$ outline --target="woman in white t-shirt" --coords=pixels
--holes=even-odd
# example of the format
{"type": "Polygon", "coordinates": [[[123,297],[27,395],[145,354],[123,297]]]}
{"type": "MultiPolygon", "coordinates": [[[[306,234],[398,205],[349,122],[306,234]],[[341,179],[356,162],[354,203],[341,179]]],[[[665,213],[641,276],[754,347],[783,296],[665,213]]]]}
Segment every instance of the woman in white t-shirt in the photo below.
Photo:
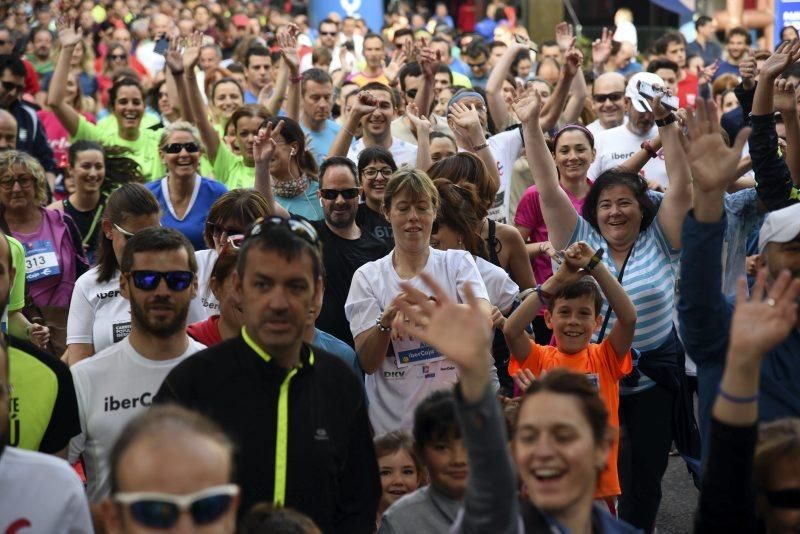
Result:
{"type": "Polygon", "coordinates": [[[103,217],[96,265],[77,279],[72,295],[67,323],[66,360],[71,365],[90,356],[127,336],[130,330],[130,304],[119,292],[119,264],[127,239],[144,228],[160,226],[160,211],[158,201],[146,187],[137,183],[130,183],[122,186],[108,196],[103,217]]]}
{"type": "MultiPolygon", "coordinates": [[[[429,273],[455,299],[465,301],[464,286],[470,284],[481,303],[488,322],[491,309],[486,289],[472,255],[468,251],[456,250],[439,251],[430,247],[431,232],[439,204],[439,193],[430,178],[419,170],[402,169],[396,172],[387,183],[382,206],[394,232],[395,248],[388,256],[364,265],[356,271],[344,310],[351,327],[360,364],[367,374],[366,381],[370,419],[377,435],[396,429],[411,429],[414,407],[433,390],[450,387],[458,380],[455,365],[430,347],[415,340],[392,335],[392,323],[403,319],[396,306],[397,299],[403,299],[400,283],[405,281],[421,290],[426,290],[418,275],[423,272],[429,273]]],[[[487,353],[487,365],[494,369],[493,363],[487,353]]]]}

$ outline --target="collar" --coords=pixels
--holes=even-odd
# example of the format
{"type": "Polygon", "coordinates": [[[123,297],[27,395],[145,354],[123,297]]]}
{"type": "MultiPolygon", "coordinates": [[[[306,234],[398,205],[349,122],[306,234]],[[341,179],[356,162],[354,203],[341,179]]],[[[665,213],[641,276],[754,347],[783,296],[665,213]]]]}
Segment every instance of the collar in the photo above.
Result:
{"type": "MultiPolygon", "coordinates": [[[[266,362],[271,362],[272,357],[251,338],[247,332],[246,328],[242,325],[241,332],[242,340],[259,356],[266,362]]],[[[313,350],[308,346],[308,353],[307,362],[309,366],[313,366],[315,362],[315,358],[313,350]]],[[[305,364],[303,354],[307,345],[303,344],[297,368],[302,368],[305,364]]]]}

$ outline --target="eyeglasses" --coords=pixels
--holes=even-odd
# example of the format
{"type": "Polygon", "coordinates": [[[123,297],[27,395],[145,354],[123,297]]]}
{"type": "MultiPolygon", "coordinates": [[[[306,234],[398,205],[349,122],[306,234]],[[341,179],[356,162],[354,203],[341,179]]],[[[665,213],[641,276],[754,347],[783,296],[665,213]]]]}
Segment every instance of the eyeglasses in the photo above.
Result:
{"type": "Polygon", "coordinates": [[[358,188],[350,188],[341,190],[333,189],[320,189],[320,196],[326,200],[332,201],[337,199],[340,195],[346,200],[351,200],[357,197],[360,192],[358,188]]]}
{"type": "Polygon", "coordinates": [[[319,35],[322,36],[336,36],[337,34],[337,32],[319,32],[319,35]]]}
{"type": "Polygon", "coordinates": [[[173,143],[167,144],[163,146],[163,151],[168,154],[178,154],[184,149],[189,153],[195,153],[199,152],[200,148],[199,144],[195,142],[189,142],[185,143],[173,143]]]}
{"type": "Polygon", "coordinates": [[[135,287],[144,291],[151,291],[156,289],[159,285],[162,278],[165,280],[168,288],[173,291],[185,291],[191,284],[195,274],[190,271],[170,271],[164,272],[144,270],[138,270],[127,273],[132,279],[135,287]]]}
{"type": "Polygon", "coordinates": [[[606,100],[610,100],[615,102],[621,100],[624,96],[624,92],[612,92],[614,93],[602,94],[593,94],[592,98],[594,102],[600,104],[606,101],[606,100]]]}
{"type": "Polygon", "coordinates": [[[370,167],[363,169],[362,174],[369,179],[374,179],[379,174],[384,178],[388,179],[392,175],[393,171],[390,167],[386,167],[379,169],[370,167]]]}
{"type": "Polygon", "coordinates": [[[765,494],[771,507],[790,509],[800,509],[800,488],[789,488],[784,490],[774,491],[766,491],[765,494]]]}
{"type": "Polygon", "coordinates": [[[127,239],[134,236],[135,234],[131,232],[126,230],[115,223],[113,223],[114,228],[127,239]]]}
{"type": "Polygon", "coordinates": [[[13,189],[15,183],[19,184],[20,188],[25,189],[30,188],[34,184],[36,180],[33,176],[27,175],[23,175],[21,176],[11,177],[0,179],[0,187],[4,190],[9,191],[13,189]]]}
{"type": "Polygon", "coordinates": [[[20,94],[24,92],[25,88],[24,84],[17,84],[13,82],[9,81],[0,81],[5,91],[10,92],[15,91],[20,94]]]}
{"type": "Polygon", "coordinates": [[[233,501],[233,497],[239,493],[239,487],[233,484],[228,484],[209,488],[189,495],[175,495],[163,493],[143,492],[117,493],[113,498],[119,504],[127,505],[131,515],[136,522],[146,527],[154,529],[165,529],[174,527],[183,511],[188,511],[191,515],[195,525],[206,525],[214,522],[228,512],[233,501]]]}
{"type": "Polygon", "coordinates": [[[110,60],[127,60],[127,55],[121,54],[113,54],[109,55],[110,60]]]}
{"type": "Polygon", "coordinates": [[[220,224],[213,223],[208,221],[207,224],[211,230],[212,235],[217,238],[218,238],[224,233],[229,236],[239,234],[243,234],[244,230],[237,228],[227,228],[220,224]]]}
{"type": "Polygon", "coordinates": [[[257,219],[247,233],[245,239],[257,236],[273,227],[282,226],[289,228],[291,232],[314,246],[318,245],[319,241],[318,233],[310,223],[303,219],[291,218],[284,218],[276,216],[265,218],[261,218],[257,219]]]}
{"type": "Polygon", "coordinates": [[[406,94],[408,97],[413,99],[416,98],[417,92],[418,94],[418,90],[417,88],[413,88],[406,91],[406,94]]]}
{"type": "Polygon", "coordinates": [[[476,69],[482,68],[486,65],[487,61],[482,61],[484,62],[476,63],[468,63],[468,65],[471,69],[475,70],[476,69]]]}

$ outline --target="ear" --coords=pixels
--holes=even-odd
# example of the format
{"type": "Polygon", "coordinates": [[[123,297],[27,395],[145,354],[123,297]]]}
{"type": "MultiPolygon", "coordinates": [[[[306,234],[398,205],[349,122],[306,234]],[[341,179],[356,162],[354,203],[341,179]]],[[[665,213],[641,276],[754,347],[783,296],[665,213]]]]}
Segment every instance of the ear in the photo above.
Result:
{"type": "Polygon", "coordinates": [[[112,534],[116,534],[122,532],[122,524],[121,511],[120,507],[116,505],[108,498],[106,498],[99,504],[99,511],[103,521],[107,533],[112,534]]]}
{"type": "Polygon", "coordinates": [[[608,456],[614,439],[619,432],[608,424],[602,439],[597,445],[594,453],[595,455],[595,465],[599,472],[605,469],[608,464],[608,456]]]}
{"type": "Polygon", "coordinates": [[[222,284],[218,283],[217,278],[215,277],[210,277],[208,284],[210,289],[215,298],[219,300],[219,292],[222,284]]]}
{"type": "Polygon", "coordinates": [[[596,149],[592,148],[591,153],[592,154],[591,159],[591,163],[594,163],[596,156],[596,149]]]}
{"type": "Polygon", "coordinates": [[[111,239],[112,227],[113,226],[111,222],[108,218],[103,218],[101,222],[103,235],[110,239],[111,239]]]}
{"type": "Polygon", "coordinates": [[[598,313],[596,316],[595,321],[594,331],[596,331],[601,327],[603,319],[602,315],[598,313]]]}
{"type": "Polygon", "coordinates": [[[314,295],[312,300],[312,304],[317,310],[321,309],[324,293],[324,281],[323,277],[318,277],[315,284],[314,295]]]}
{"type": "Polygon", "coordinates": [[[197,296],[198,290],[198,283],[199,285],[197,274],[196,272],[193,278],[192,283],[190,289],[190,300],[192,300],[197,296]]]}
{"type": "Polygon", "coordinates": [[[552,318],[552,314],[548,307],[544,312],[544,318],[546,325],[548,329],[553,330],[552,318]]]}
{"type": "Polygon", "coordinates": [[[125,299],[130,300],[130,288],[128,282],[128,278],[124,274],[120,274],[120,293],[125,299]]]}

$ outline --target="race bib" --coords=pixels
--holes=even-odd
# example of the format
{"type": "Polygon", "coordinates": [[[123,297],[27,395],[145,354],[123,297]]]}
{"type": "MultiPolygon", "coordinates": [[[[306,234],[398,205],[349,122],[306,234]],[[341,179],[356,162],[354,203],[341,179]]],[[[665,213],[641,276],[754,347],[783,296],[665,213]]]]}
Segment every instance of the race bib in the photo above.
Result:
{"type": "Polygon", "coordinates": [[[33,241],[25,244],[26,253],[25,258],[26,282],[31,283],[47,277],[55,276],[61,273],[57,257],[51,241],[47,240],[33,241]]]}
{"type": "Polygon", "coordinates": [[[397,367],[400,368],[423,363],[429,363],[444,359],[444,356],[433,347],[417,340],[405,340],[401,341],[392,341],[397,367]]]}

